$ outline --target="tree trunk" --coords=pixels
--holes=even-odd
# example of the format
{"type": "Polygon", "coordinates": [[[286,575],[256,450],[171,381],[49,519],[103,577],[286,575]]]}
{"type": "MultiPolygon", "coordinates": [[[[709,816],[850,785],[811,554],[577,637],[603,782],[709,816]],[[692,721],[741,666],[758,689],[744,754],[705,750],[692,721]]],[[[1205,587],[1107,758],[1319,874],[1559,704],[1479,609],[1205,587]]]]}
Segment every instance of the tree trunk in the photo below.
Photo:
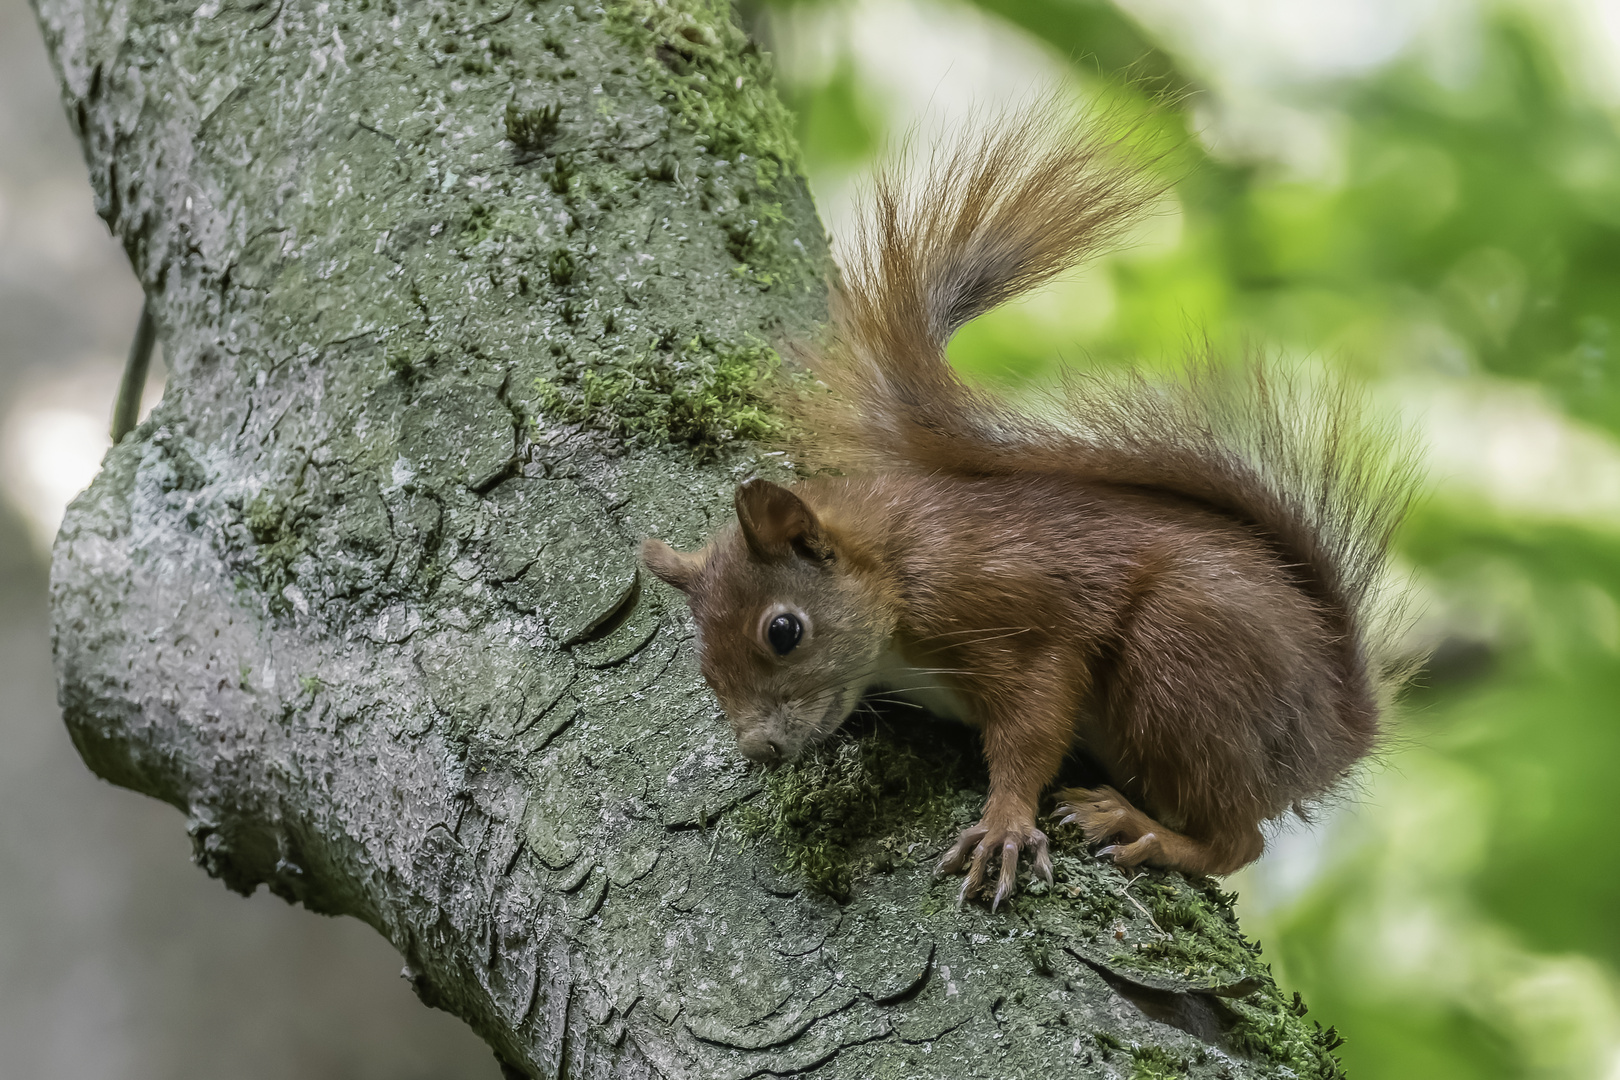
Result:
{"type": "Polygon", "coordinates": [[[734,482],[770,464],[749,443],[773,425],[750,391],[778,340],[810,330],[824,308],[825,245],[764,60],[708,0],[612,0],[605,7],[519,0],[37,0],[103,216],[126,246],[159,326],[171,372],[165,398],[70,509],[56,548],[52,584],[60,697],[75,744],[97,774],[181,808],[201,866],[243,893],[260,885],[316,911],[361,917],[398,946],[421,999],[466,1019],[514,1074],[539,1077],[986,1076],[1335,1075],[1330,1042],[1286,1005],[1211,885],[1159,874],[1128,881],[1069,842],[1058,844],[1059,885],[998,914],[953,907],[955,883],[930,881],[929,861],[982,795],[976,750],[948,730],[887,723],[799,768],[765,776],[745,767],[695,665],[683,606],[636,571],[634,543],[647,533],[692,546],[727,516],[734,482]]]}

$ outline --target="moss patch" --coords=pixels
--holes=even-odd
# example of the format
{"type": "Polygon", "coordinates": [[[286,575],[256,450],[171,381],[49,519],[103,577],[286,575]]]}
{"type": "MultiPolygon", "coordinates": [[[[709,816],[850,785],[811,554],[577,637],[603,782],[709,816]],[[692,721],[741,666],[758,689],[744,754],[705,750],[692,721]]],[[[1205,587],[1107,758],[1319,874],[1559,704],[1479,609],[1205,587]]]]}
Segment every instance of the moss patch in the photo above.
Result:
{"type": "MultiPolygon", "coordinates": [[[[1131,888],[1166,936],[1142,944],[1132,952],[1109,957],[1118,966],[1174,977],[1196,978],[1207,973],[1234,972],[1257,967],[1260,947],[1243,936],[1233,910],[1236,894],[1222,892],[1210,879],[1187,880],[1178,875],[1146,875],[1131,888]]],[[[1238,1052],[1288,1068],[1298,1076],[1322,1080],[1339,1080],[1344,1072],[1332,1052],[1344,1042],[1334,1029],[1301,1022],[1307,1010],[1298,993],[1287,999],[1267,973],[1253,993],[1224,1002],[1232,1024],[1226,1034],[1226,1043],[1238,1052]]]]}
{"type": "Polygon", "coordinates": [[[561,103],[551,102],[524,109],[515,98],[507,104],[504,117],[508,138],[521,150],[531,152],[541,150],[557,131],[561,113],[561,103]]]}
{"type": "MultiPolygon", "coordinates": [[[[792,236],[792,213],[784,207],[783,195],[803,171],[792,116],[773,89],[770,64],[732,19],[726,0],[614,0],[606,5],[608,29],[639,54],[652,85],[663,93],[663,103],[709,154],[732,163],[726,183],[719,183],[709,163],[695,165],[704,209],[714,214],[725,232],[727,250],[740,264],[732,271],[740,279],[768,290],[783,287],[812,287],[828,271],[792,236]]],[[[678,176],[679,162],[660,158],[645,167],[649,177],[672,180],[678,176]]]]}
{"type": "Polygon", "coordinates": [[[1159,1046],[1138,1046],[1131,1049],[1132,1068],[1131,1080],[1179,1080],[1186,1075],[1188,1061],[1159,1046]]]}
{"type": "Polygon", "coordinates": [[[272,610],[283,615],[291,608],[283,594],[285,587],[293,581],[292,563],[307,549],[308,543],[302,527],[303,511],[289,499],[264,492],[252,499],[242,510],[243,519],[255,544],[253,565],[272,610]]]}
{"type": "Polygon", "coordinates": [[[606,5],[608,29],[641,56],[674,113],[714,153],[727,157],[740,153],[774,161],[777,166],[799,172],[799,151],[793,135],[793,118],[772,87],[771,71],[765,58],[732,19],[730,3],[725,0],[612,0],[606,5]]]}
{"type": "MultiPolygon", "coordinates": [[[[1076,829],[1066,828],[1051,832],[1055,884],[1026,882],[1010,907],[1036,931],[1025,954],[1039,974],[1058,950],[1066,950],[1129,981],[1163,991],[1202,994],[1222,1019],[1221,1043],[1235,1054],[1279,1067],[1280,1074],[1320,1080],[1341,1080],[1344,1071],[1332,1053],[1342,1042],[1336,1031],[1303,1020],[1305,1009],[1297,994],[1285,998],[1260,959],[1260,947],[1243,937],[1232,908],[1236,895],[1223,892],[1214,881],[1155,869],[1125,872],[1089,854],[1076,829]]],[[[1203,1075],[1195,1066],[1203,1064],[1143,1047],[1131,1049],[1132,1077],[1203,1075]]]]}
{"type": "Polygon", "coordinates": [[[1334,1027],[1322,1028],[1318,1022],[1304,1023],[1303,1018],[1308,1010],[1297,991],[1289,1001],[1268,977],[1260,991],[1227,1005],[1235,1020],[1225,1034],[1225,1041],[1236,1051],[1289,1069],[1297,1076],[1311,1080],[1342,1080],[1346,1073],[1333,1053],[1345,1042],[1334,1027]]]}
{"type": "Polygon", "coordinates": [[[621,437],[685,444],[707,452],[736,439],[764,440],[781,434],[782,422],[769,411],[763,385],[782,367],[779,356],[767,346],[755,344],[741,346],[712,342],[700,335],[668,352],[650,349],[623,360],[602,360],[598,366],[562,366],[556,379],[536,378],[534,409],[544,421],[583,424],[621,437]]]}
{"type": "Polygon", "coordinates": [[[1223,892],[1208,879],[1193,881],[1177,875],[1145,874],[1131,886],[1131,894],[1144,906],[1162,935],[1125,954],[1118,954],[1110,959],[1123,967],[1187,978],[1212,977],[1218,979],[1225,973],[1235,974],[1254,968],[1258,948],[1242,936],[1232,907],[1237,896],[1223,892]]]}
{"type": "MultiPolygon", "coordinates": [[[[746,837],[772,840],[780,847],[778,870],[801,873],[812,889],[841,901],[848,899],[862,876],[917,862],[917,850],[932,854],[952,823],[952,809],[963,784],[972,782],[971,763],[953,749],[921,754],[900,729],[881,721],[869,735],[843,737],[768,775],[764,799],[739,808],[733,820],[746,837]]],[[[983,796],[975,791],[969,793],[974,804],[983,796]]]]}

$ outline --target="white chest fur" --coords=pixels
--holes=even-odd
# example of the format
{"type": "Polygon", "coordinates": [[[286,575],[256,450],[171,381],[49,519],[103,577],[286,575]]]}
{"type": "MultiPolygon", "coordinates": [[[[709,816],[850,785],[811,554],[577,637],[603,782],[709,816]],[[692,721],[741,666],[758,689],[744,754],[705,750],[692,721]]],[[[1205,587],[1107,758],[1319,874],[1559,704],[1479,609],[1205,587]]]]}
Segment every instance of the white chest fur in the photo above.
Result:
{"type": "Polygon", "coordinates": [[[940,717],[972,724],[973,716],[963,699],[947,682],[942,671],[912,666],[892,646],[880,657],[873,675],[867,682],[866,691],[913,705],[940,717]]]}

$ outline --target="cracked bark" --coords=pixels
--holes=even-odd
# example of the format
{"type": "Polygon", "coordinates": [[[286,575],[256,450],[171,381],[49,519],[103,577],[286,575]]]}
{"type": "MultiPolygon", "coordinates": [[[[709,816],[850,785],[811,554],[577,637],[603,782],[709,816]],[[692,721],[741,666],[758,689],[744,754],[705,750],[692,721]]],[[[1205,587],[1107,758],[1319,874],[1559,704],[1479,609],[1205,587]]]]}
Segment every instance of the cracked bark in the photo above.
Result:
{"type": "Polygon", "coordinates": [[[762,465],[743,442],[707,456],[623,429],[663,423],[645,397],[593,405],[595,428],[548,419],[543,387],[590,388],[582,372],[665,371],[679,389],[695,354],[720,355],[807,330],[821,314],[824,243],[762,65],[727,20],[701,3],[438,0],[35,0],[104,218],[126,246],[162,335],[172,374],[163,403],[109,454],[102,474],[70,509],[55,551],[53,597],[61,703],[76,746],[96,773],[180,808],[202,867],[243,893],[262,885],[315,911],[361,917],[398,946],[419,996],[471,1023],[514,1075],[553,1077],[1331,1075],[1324,1044],[1283,1001],[1210,888],[1172,876],[1133,881],[1060,846],[1058,888],[999,917],[951,908],[952,883],[931,884],[925,857],[865,868],[845,905],[812,894],[727,824],[739,803],[766,801],[696,672],[682,606],[635,571],[633,541],[649,532],[691,547],[727,514],[733,483],[762,465]]]}

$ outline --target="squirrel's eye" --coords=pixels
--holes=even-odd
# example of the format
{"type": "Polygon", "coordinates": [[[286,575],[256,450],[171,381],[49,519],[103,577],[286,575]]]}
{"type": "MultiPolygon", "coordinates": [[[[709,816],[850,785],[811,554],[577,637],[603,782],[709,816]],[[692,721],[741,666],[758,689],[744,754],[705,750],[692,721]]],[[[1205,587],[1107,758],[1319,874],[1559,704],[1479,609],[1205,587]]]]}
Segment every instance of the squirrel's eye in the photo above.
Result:
{"type": "Polygon", "coordinates": [[[780,656],[785,656],[797,646],[803,634],[802,622],[796,616],[789,614],[782,614],[775,617],[770,623],[767,630],[767,637],[772,648],[780,656]]]}

